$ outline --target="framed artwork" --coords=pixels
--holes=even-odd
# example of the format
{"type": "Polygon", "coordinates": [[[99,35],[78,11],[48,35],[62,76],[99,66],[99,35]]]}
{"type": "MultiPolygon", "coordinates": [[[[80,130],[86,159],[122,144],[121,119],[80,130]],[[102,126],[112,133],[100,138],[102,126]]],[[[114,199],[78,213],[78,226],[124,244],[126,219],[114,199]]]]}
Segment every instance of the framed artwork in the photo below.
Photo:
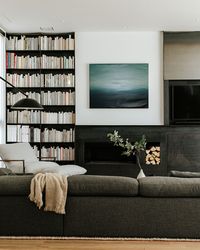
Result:
{"type": "Polygon", "coordinates": [[[144,63],[130,63],[128,64],[89,64],[89,82],[90,100],[89,104],[91,108],[148,108],[148,64],[144,63]]]}

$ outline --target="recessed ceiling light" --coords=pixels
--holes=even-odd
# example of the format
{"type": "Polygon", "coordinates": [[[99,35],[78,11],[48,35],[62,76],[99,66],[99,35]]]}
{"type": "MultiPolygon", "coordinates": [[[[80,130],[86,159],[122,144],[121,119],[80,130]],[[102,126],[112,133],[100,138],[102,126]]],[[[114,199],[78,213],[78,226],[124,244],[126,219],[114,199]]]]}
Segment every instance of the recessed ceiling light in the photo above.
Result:
{"type": "Polygon", "coordinates": [[[40,30],[43,31],[49,31],[47,32],[51,31],[54,31],[54,28],[52,27],[40,27],[40,30]]]}

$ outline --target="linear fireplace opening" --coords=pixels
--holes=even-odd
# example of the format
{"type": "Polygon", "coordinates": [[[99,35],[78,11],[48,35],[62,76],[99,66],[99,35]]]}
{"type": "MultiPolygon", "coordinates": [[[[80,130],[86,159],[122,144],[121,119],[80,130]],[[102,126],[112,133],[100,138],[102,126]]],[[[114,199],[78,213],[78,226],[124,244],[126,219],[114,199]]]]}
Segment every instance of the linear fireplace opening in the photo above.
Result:
{"type": "MultiPolygon", "coordinates": [[[[136,156],[132,155],[128,157],[126,155],[122,155],[123,149],[119,147],[115,146],[109,142],[104,142],[97,141],[93,142],[84,142],[84,166],[87,170],[87,174],[113,175],[128,176],[133,177],[137,176],[139,168],[136,163],[136,156]]],[[[154,165],[160,165],[160,142],[147,142],[147,150],[141,153],[141,163],[146,173],[151,174],[153,164],[154,165]],[[147,166],[151,165],[151,167],[147,166]]]]}
{"type": "Polygon", "coordinates": [[[124,155],[122,155],[122,149],[118,147],[113,146],[113,144],[108,142],[101,142],[97,141],[99,142],[85,142],[84,145],[84,166],[87,170],[87,174],[104,175],[109,175],[114,176],[112,175],[121,176],[126,176],[133,177],[137,176],[138,168],[136,164],[136,160],[135,156],[128,157],[124,155]]]}
{"type": "Polygon", "coordinates": [[[85,145],[85,162],[101,162],[99,161],[108,162],[125,162],[136,163],[136,161],[135,156],[132,156],[128,157],[124,155],[122,155],[122,149],[116,146],[116,147],[112,144],[108,142],[86,142],[85,145]]]}
{"type": "MultiPolygon", "coordinates": [[[[113,144],[106,142],[86,142],[85,145],[85,161],[86,163],[91,162],[117,162],[132,163],[136,164],[136,158],[134,155],[127,157],[128,156],[122,154],[123,150],[122,148],[115,146],[113,146],[113,144]]],[[[160,163],[160,143],[158,142],[148,142],[146,148],[146,152],[142,153],[141,160],[144,164],[151,165],[149,164],[155,165],[159,165],[160,163]]]]}

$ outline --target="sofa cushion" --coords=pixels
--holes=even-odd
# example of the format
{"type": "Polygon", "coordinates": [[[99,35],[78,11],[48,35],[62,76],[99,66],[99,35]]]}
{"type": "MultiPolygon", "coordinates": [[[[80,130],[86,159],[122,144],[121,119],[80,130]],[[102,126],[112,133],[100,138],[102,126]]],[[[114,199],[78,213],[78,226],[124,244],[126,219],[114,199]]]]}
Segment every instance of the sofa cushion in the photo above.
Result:
{"type": "Polygon", "coordinates": [[[75,175],[77,176],[72,176],[68,178],[69,188],[69,194],[73,195],[92,196],[137,196],[138,192],[138,182],[136,179],[128,177],[110,176],[88,175],[75,175]]]}
{"type": "MultiPolygon", "coordinates": [[[[68,195],[85,196],[137,196],[138,192],[138,183],[136,179],[131,178],[127,177],[107,176],[95,176],[76,175],[68,177],[68,195]]],[[[33,175],[16,175],[10,176],[6,175],[4,176],[0,176],[0,195],[29,195],[30,191],[30,185],[33,175]]]]}
{"type": "Polygon", "coordinates": [[[200,178],[187,178],[167,177],[145,177],[147,178],[142,178],[138,180],[139,182],[139,195],[147,197],[200,197],[200,178]]]}
{"type": "Polygon", "coordinates": [[[28,195],[30,192],[30,185],[33,175],[3,175],[5,176],[0,176],[0,195],[10,195],[8,196],[14,195],[12,196],[19,195],[28,195]]]}

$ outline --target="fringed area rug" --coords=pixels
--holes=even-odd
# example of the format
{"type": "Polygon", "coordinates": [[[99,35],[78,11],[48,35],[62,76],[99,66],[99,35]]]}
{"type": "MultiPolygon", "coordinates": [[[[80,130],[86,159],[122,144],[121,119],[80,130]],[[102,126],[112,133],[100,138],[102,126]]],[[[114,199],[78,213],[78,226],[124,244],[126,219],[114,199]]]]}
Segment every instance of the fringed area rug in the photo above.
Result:
{"type": "Polygon", "coordinates": [[[180,238],[150,238],[124,237],[62,237],[52,236],[54,237],[48,236],[0,236],[0,240],[7,239],[11,240],[11,239],[15,240],[19,239],[20,240],[41,240],[83,240],[95,240],[100,241],[98,240],[107,241],[173,241],[175,242],[177,241],[200,242],[200,239],[196,239],[180,238]]]}

